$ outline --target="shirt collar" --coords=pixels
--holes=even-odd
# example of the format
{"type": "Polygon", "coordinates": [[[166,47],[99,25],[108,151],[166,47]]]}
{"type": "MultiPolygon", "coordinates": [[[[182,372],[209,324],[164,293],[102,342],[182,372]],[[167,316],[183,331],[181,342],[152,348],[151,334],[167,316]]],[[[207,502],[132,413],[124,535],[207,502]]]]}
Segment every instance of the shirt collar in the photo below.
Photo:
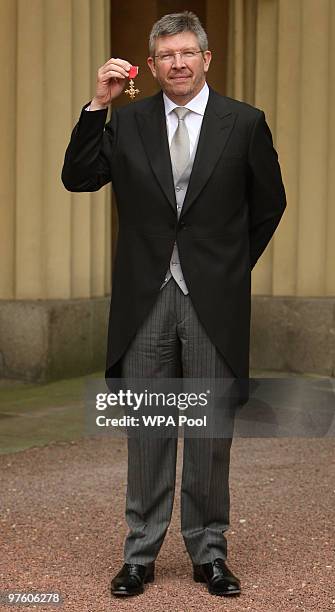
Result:
{"type": "MultiPolygon", "coordinates": [[[[204,115],[206,106],[208,101],[209,93],[209,88],[206,82],[205,82],[203,87],[198,94],[187,103],[184,107],[190,110],[201,115],[204,115]]],[[[174,102],[163,92],[163,96],[165,108],[165,114],[167,115],[175,109],[178,105],[174,102]]]]}

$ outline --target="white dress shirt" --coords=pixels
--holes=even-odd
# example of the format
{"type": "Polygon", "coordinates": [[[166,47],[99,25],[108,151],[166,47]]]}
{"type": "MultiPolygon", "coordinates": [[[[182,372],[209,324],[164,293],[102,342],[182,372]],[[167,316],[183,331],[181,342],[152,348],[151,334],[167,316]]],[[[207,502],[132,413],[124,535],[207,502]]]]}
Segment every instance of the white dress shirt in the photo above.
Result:
{"type": "MultiPolygon", "coordinates": [[[[204,86],[194,98],[185,105],[186,108],[193,112],[191,112],[186,115],[184,121],[189,133],[190,145],[190,156],[192,156],[193,150],[197,143],[209,95],[209,88],[206,82],[205,82],[204,86]]],[[[176,113],[172,112],[179,105],[174,102],[164,93],[163,94],[167,126],[169,145],[169,147],[178,124],[178,119],[176,113]]]]}

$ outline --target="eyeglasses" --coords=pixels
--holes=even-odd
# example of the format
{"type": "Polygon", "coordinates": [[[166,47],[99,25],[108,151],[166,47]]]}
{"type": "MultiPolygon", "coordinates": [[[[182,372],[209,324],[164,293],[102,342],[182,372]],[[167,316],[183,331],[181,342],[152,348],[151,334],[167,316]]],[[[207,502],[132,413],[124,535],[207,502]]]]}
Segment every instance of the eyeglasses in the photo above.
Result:
{"type": "Polygon", "coordinates": [[[167,63],[171,63],[175,60],[175,56],[179,53],[181,60],[191,60],[195,58],[198,53],[203,53],[202,49],[197,51],[191,50],[187,50],[185,51],[170,53],[162,53],[154,56],[154,58],[158,58],[161,62],[167,63]]]}

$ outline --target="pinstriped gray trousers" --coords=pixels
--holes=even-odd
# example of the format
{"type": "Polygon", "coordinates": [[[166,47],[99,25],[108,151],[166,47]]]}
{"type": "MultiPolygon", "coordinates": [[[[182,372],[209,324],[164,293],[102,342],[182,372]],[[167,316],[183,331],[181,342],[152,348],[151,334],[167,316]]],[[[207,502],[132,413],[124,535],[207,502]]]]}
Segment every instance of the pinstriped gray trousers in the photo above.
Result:
{"type": "MultiPolygon", "coordinates": [[[[235,377],[228,365],[212,343],[197,316],[189,295],[184,294],[172,277],[161,290],[154,306],[135,336],[122,360],[122,377],[147,378],[153,377],[216,378],[235,377]]],[[[218,557],[227,559],[227,543],[224,533],[229,528],[229,467],[232,438],[184,438],[183,463],[181,491],[181,530],[187,551],[195,564],[207,563],[218,557]]],[[[124,548],[125,562],[145,565],[156,559],[164,539],[171,517],[174,499],[178,437],[145,439],[129,436],[128,441],[128,470],[126,504],[126,519],[129,529],[124,548]]]]}

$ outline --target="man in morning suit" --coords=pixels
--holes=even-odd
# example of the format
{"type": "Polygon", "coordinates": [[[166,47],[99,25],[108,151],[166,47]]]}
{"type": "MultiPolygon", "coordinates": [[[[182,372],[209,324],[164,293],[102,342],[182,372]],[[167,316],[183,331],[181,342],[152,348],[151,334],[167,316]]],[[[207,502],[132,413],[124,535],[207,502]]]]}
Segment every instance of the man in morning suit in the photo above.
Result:
{"type": "MultiPolygon", "coordinates": [[[[249,358],[251,271],[272,237],[286,206],[285,194],[276,152],[263,111],[245,103],[220,95],[205,82],[211,59],[206,33],[196,15],[185,11],[164,16],[154,24],[150,36],[148,65],[161,90],[156,94],[112,111],[110,121],[105,124],[109,105],[124,91],[131,64],[126,59],[110,58],[98,71],[95,97],[84,105],[66,151],[62,175],[63,184],[70,192],[95,191],[112,181],[119,215],[119,235],[113,275],[107,350],[106,379],[159,377],[205,378],[245,380],[249,378],[249,358]]],[[[209,438],[184,438],[181,496],[181,529],[186,548],[192,562],[194,581],[207,583],[208,591],[215,595],[235,595],[241,592],[240,580],[227,567],[227,543],[224,533],[229,528],[229,470],[231,437],[209,438]]],[[[155,562],[171,518],[175,486],[177,438],[144,439],[128,438],[128,470],[126,516],[129,529],[124,548],[124,565],[112,581],[112,594],[117,595],[136,595],[144,592],[144,583],[154,581],[155,562]]]]}

